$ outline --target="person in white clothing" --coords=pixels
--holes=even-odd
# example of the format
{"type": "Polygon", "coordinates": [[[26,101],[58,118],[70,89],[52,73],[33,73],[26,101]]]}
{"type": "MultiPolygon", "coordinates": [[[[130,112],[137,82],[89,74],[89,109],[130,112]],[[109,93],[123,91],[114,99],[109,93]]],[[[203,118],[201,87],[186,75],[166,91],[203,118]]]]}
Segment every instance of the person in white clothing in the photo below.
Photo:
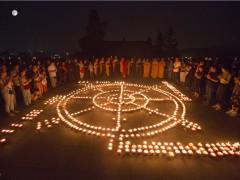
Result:
{"type": "Polygon", "coordinates": [[[174,83],[178,84],[180,80],[180,75],[181,61],[180,63],[179,58],[176,58],[173,66],[173,70],[172,79],[174,83]]]}
{"type": "Polygon", "coordinates": [[[57,84],[57,78],[56,77],[57,69],[54,62],[51,62],[51,63],[48,67],[49,76],[52,88],[55,88],[57,84]]]}
{"type": "Polygon", "coordinates": [[[13,88],[13,78],[14,77],[10,76],[8,78],[7,73],[5,70],[1,69],[0,72],[0,89],[5,102],[5,110],[8,116],[14,116],[14,113],[20,112],[18,111],[16,111],[14,106],[15,94],[13,88]]]}

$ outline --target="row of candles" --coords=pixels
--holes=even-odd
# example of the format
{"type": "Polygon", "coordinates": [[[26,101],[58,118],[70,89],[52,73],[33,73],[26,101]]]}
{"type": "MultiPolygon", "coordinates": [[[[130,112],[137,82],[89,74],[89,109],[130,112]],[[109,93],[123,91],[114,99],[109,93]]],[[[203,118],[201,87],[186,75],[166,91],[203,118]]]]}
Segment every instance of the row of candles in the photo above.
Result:
{"type": "Polygon", "coordinates": [[[234,143],[232,144],[228,142],[226,144],[225,142],[213,144],[215,143],[208,144],[207,142],[206,144],[198,143],[197,144],[189,143],[185,147],[182,143],[178,142],[177,143],[169,142],[171,143],[163,142],[165,143],[157,142],[153,142],[150,144],[146,141],[143,142],[143,144],[133,144],[132,145],[130,141],[125,141],[125,143],[121,141],[120,141],[118,146],[117,153],[120,154],[134,154],[155,155],[165,155],[171,157],[175,156],[176,155],[194,155],[194,154],[207,156],[214,157],[219,157],[231,155],[231,156],[235,156],[239,157],[240,155],[240,147],[239,143],[234,143]]]}
{"type": "Polygon", "coordinates": [[[47,104],[51,105],[57,102],[64,97],[61,95],[57,95],[53,97],[46,101],[45,101],[44,105],[49,105],[47,104]]]}
{"type": "Polygon", "coordinates": [[[28,114],[27,114],[20,119],[24,120],[32,120],[38,116],[44,111],[42,110],[33,110],[28,114]]]}
{"type": "MultiPolygon", "coordinates": [[[[52,128],[52,124],[59,124],[60,120],[60,118],[54,118],[54,116],[50,122],[48,119],[44,120],[44,123],[47,128],[52,128]]],[[[36,130],[40,131],[42,127],[42,122],[38,121],[40,122],[37,122],[37,125],[36,130]]]]}
{"type": "Polygon", "coordinates": [[[173,92],[179,96],[180,96],[181,100],[188,101],[193,101],[191,99],[187,97],[182,93],[179,91],[173,86],[167,82],[165,81],[161,82],[173,91],[173,92]]]}
{"type": "MultiPolygon", "coordinates": [[[[3,129],[0,131],[4,134],[12,134],[16,131],[13,129],[3,129]]],[[[23,124],[11,124],[11,127],[18,128],[22,128],[23,126],[23,124]]]]}
{"type": "MultiPolygon", "coordinates": [[[[197,123],[189,122],[189,121],[185,119],[186,109],[186,108],[183,102],[182,101],[182,100],[175,96],[171,94],[173,96],[179,101],[182,106],[183,110],[183,112],[181,116],[181,119],[177,120],[179,121],[177,122],[188,129],[190,129],[194,131],[199,130],[201,130],[200,124],[199,126],[197,123]]],[[[170,85],[166,82],[165,83],[167,86],[168,84],[170,89],[173,88],[181,94],[183,93],[181,93],[172,86],[170,85]]],[[[159,89],[156,91],[159,91],[163,93],[168,94],[168,92],[163,92],[163,91],[159,89]]],[[[173,100],[175,103],[177,108],[175,109],[178,109],[178,105],[174,99],[173,100]]],[[[174,117],[176,114],[176,110],[174,113],[174,117]]],[[[186,96],[184,95],[183,95],[184,97],[186,96]]]]}
{"type": "MultiPolygon", "coordinates": [[[[111,82],[109,81],[97,81],[94,83],[99,84],[109,84],[111,82]]],[[[90,82],[88,81],[80,81],[77,83],[82,84],[88,84],[90,82]]]]}
{"type": "MultiPolygon", "coordinates": [[[[2,128],[1,133],[6,134],[12,134],[16,131],[13,129],[3,129],[2,128]]],[[[23,126],[23,124],[20,124],[15,123],[11,124],[11,127],[16,128],[22,128],[23,126]]],[[[0,144],[5,143],[7,140],[5,138],[1,138],[3,139],[0,139],[0,144]]]]}

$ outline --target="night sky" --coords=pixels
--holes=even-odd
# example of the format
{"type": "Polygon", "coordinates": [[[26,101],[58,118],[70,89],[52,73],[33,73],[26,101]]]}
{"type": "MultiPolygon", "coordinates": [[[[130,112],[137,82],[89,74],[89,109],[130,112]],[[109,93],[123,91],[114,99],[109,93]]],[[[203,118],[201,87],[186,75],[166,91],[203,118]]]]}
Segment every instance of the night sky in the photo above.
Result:
{"type": "Polygon", "coordinates": [[[149,36],[154,40],[156,39],[158,30],[166,31],[171,25],[176,32],[176,37],[179,39],[179,48],[198,47],[209,47],[232,43],[236,42],[240,42],[240,2],[0,2],[0,52],[9,49],[14,52],[19,51],[25,51],[29,48],[35,48],[43,50],[60,51],[72,51],[79,50],[78,42],[78,38],[83,36],[86,32],[89,11],[93,8],[97,10],[101,20],[108,22],[105,40],[122,40],[124,36],[129,41],[146,40],[149,36]],[[17,17],[11,14],[15,8],[18,12],[17,17]]]}

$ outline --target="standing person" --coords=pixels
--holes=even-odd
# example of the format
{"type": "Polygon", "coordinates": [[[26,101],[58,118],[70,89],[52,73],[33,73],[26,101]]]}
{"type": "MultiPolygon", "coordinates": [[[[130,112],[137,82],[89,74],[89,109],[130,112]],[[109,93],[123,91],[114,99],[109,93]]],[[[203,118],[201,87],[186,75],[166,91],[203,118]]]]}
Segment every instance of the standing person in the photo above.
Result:
{"type": "Polygon", "coordinates": [[[15,104],[19,105],[22,104],[23,100],[23,98],[20,85],[19,78],[19,65],[15,65],[11,71],[10,73],[13,78],[14,91],[15,91],[16,97],[16,101],[17,103],[15,104]]]}
{"type": "Polygon", "coordinates": [[[62,71],[61,75],[62,73],[61,81],[63,82],[67,82],[68,72],[67,73],[67,68],[65,62],[62,62],[61,67],[61,73],[62,71]]]}
{"type": "Polygon", "coordinates": [[[108,79],[110,76],[110,71],[111,63],[110,58],[108,58],[105,64],[106,68],[105,66],[106,71],[106,75],[108,79]]]}
{"type": "Polygon", "coordinates": [[[120,62],[120,71],[122,78],[125,78],[126,77],[127,63],[125,59],[123,57],[120,62]]]}
{"type": "Polygon", "coordinates": [[[80,79],[82,80],[84,77],[84,73],[85,69],[84,71],[84,65],[82,61],[83,60],[80,60],[79,65],[80,79]]]}
{"type": "Polygon", "coordinates": [[[104,67],[105,63],[104,58],[101,58],[100,63],[99,61],[100,71],[100,77],[104,77],[105,75],[105,68],[104,67]]]}
{"type": "Polygon", "coordinates": [[[165,58],[161,58],[160,62],[159,63],[158,76],[158,78],[162,78],[160,79],[164,78],[164,71],[166,64],[165,60],[163,59],[165,58]]]}
{"type": "Polygon", "coordinates": [[[118,60],[115,65],[115,77],[118,78],[120,77],[120,62],[118,60]]]}
{"type": "Polygon", "coordinates": [[[24,102],[26,106],[30,106],[31,105],[31,101],[30,82],[33,80],[31,79],[27,79],[26,75],[26,71],[24,68],[22,71],[21,69],[19,80],[21,85],[21,89],[24,100],[24,102]]]}
{"type": "Polygon", "coordinates": [[[93,78],[94,76],[94,68],[92,62],[90,60],[89,66],[90,78],[93,78]]]}
{"type": "Polygon", "coordinates": [[[98,77],[99,72],[98,71],[98,65],[99,67],[98,63],[98,59],[95,59],[93,67],[94,67],[94,74],[95,78],[98,77]]]}
{"type": "Polygon", "coordinates": [[[186,70],[187,71],[186,74],[185,86],[189,89],[192,87],[192,83],[194,78],[195,70],[194,71],[193,66],[194,65],[191,64],[187,65],[186,70]]]}
{"type": "Polygon", "coordinates": [[[201,93],[200,89],[202,84],[203,78],[203,68],[204,67],[200,66],[199,67],[196,71],[194,76],[194,80],[193,85],[194,96],[197,98],[199,97],[201,93]]]}
{"type": "Polygon", "coordinates": [[[79,71],[78,60],[76,57],[73,62],[73,70],[75,79],[77,82],[80,78],[79,75],[79,71]]]}
{"type": "Polygon", "coordinates": [[[172,79],[172,75],[173,63],[171,59],[169,58],[168,57],[167,66],[167,72],[168,70],[167,74],[167,78],[170,82],[172,79]]]}
{"type": "Polygon", "coordinates": [[[134,59],[132,58],[128,61],[127,66],[127,73],[128,77],[133,77],[133,73],[134,73],[133,69],[134,65],[133,67],[134,61],[134,59]]]}
{"type": "Polygon", "coordinates": [[[240,108],[240,72],[239,75],[234,77],[234,81],[235,85],[233,90],[232,95],[230,99],[230,103],[231,109],[228,111],[226,113],[233,117],[236,116],[237,116],[238,113],[240,108]]]}
{"type": "Polygon", "coordinates": [[[45,71],[43,71],[41,72],[42,76],[42,81],[43,93],[46,93],[48,91],[47,84],[47,76],[45,71]]]}
{"type": "Polygon", "coordinates": [[[116,67],[117,62],[118,64],[118,59],[116,55],[112,62],[112,68],[113,76],[116,77],[116,71],[115,73],[116,67]]]}
{"type": "MultiPolygon", "coordinates": [[[[27,79],[33,79],[34,78],[34,74],[35,74],[33,70],[33,67],[30,63],[28,66],[26,75],[27,79]]],[[[31,90],[31,95],[34,91],[34,81],[31,81],[30,85],[31,87],[30,92],[31,90]]]]}
{"type": "Polygon", "coordinates": [[[57,76],[57,81],[60,85],[63,81],[63,78],[62,80],[63,74],[62,67],[60,66],[62,66],[60,62],[58,61],[57,63],[56,61],[57,73],[58,71],[57,76]]]}
{"type": "Polygon", "coordinates": [[[144,78],[148,78],[149,77],[149,73],[150,71],[151,65],[148,59],[146,59],[146,62],[144,64],[144,71],[143,76],[144,78]]]}
{"type": "Polygon", "coordinates": [[[142,78],[142,72],[143,74],[142,70],[143,71],[142,59],[140,58],[138,58],[136,62],[136,66],[135,64],[136,68],[136,77],[141,78],[142,78]]]}
{"type": "Polygon", "coordinates": [[[57,78],[56,77],[57,73],[57,69],[54,62],[50,62],[52,63],[48,66],[48,71],[49,75],[52,88],[55,88],[57,84],[57,78]]]}
{"type": "Polygon", "coordinates": [[[14,109],[14,102],[15,96],[13,88],[13,81],[12,83],[13,78],[10,76],[11,77],[7,77],[7,72],[1,69],[0,72],[0,87],[3,98],[5,102],[5,112],[6,112],[8,116],[13,116],[16,114],[13,114],[19,112],[14,109]]]}
{"type": "MultiPolygon", "coordinates": [[[[47,70],[49,65],[51,64],[51,60],[50,62],[49,58],[45,64],[45,67],[47,78],[48,83],[50,80],[49,74],[47,70]]],[[[33,89],[35,88],[31,88],[31,94],[35,93],[34,92],[33,89]]],[[[28,76],[27,74],[27,78],[31,78],[28,76]]],[[[32,83],[31,85],[31,87],[33,87],[35,86],[32,86],[32,83]]],[[[32,81],[33,84],[34,81],[32,81]]],[[[28,70],[27,73],[28,75],[28,70]]]]}
{"type": "Polygon", "coordinates": [[[159,66],[158,60],[156,59],[154,59],[152,63],[151,77],[153,78],[157,78],[158,74],[159,66]]]}
{"type": "Polygon", "coordinates": [[[217,76],[217,70],[215,66],[211,66],[213,67],[210,67],[209,71],[206,77],[207,78],[206,91],[207,102],[206,103],[207,105],[211,105],[212,106],[215,101],[216,93],[219,80],[217,76]]]}
{"type": "Polygon", "coordinates": [[[181,61],[180,63],[179,58],[175,58],[175,61],[173,65],[173,69],[172,72],[173,70],[172,79],[175,84],[178,84],[180,80],[180,75],[181,61]]]}
{"type": "Polygon", "coordinates": [[[89,65],[86,59],[83,61],[84,69],[84,78],[88,78],[89,77],[89,73],[88,68],[89,70],[89,65]]]}
{"type": "Polygon", "coordinates": [[[36,68],[38,67],[34,65],[33,67],[34,77],[34,88],[37,88],[39,91],[40,98],[42,96],[43,92],[42,81],[42,77],[40,73],[38,68],[36,68]]]}
{"type": "Polygon", "coordinates": [[[68,81],[71,82],[75,80],[74,75],[74,71],[73,64],[70,59],[68,59],[66,64],[68,75],[68,81]]]}
{"type": "Polygon", "coordinates": [[[180,82],[183,86],[185,84],[186,78],[186,66],[185,62],[182,62],[182,64],[180,70],[180,82]]]}
{"type": "Polygon", "coordinates": [[[228,86],[230,82],[232,76],[228,70],[224,65],[221,69],[222,70],[222,74],[218,76],[219,80],[219,85],[218,85],[216,98],[217,100],[217,104],[213,106],[211,106],[217,110],[221,110],[224,105],[226,104],[228,97],[228,86]]]}

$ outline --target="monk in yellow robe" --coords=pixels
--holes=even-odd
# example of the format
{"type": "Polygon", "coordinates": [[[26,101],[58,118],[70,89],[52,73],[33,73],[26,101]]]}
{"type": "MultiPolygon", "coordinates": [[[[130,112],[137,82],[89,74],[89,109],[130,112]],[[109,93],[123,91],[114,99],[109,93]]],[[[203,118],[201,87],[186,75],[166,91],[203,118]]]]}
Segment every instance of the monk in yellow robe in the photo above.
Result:
{"type": "Polygon", "coordinates": [[[95,78],[98,74],[98,59],[95,59],[93,68],[94,70],[94,72],[95,78]]]}
{"type": "Polygon", "coordinates": [[[133,67],[132,69],[134,61],[132,57],[128,62],[127,65],[127,75],[129,76],[133,74],[133,69],[132,71],[133,67]]]}
{"type": "Polygon", "coordinates": [[[116,55],[112,62],[112,66],[113,70],[112,68],[113,74],[115,71],[116,64],[118,61],[118,59],[116,55]]]}
{"type": "Polygon", "coordinates": [[[159,63],[158,63],[157,59],[154,59],[152,63],[151,77],[153,78],[157,78],[158,74],[159,63]]]}
{"type": "Polygon", "coordinates": [[[159,63],[159,69],[158,74],[158,78],[163,78],[164,76],[164,70],[166,63],[164,59],[165,58],[161,58],[160,62],[159,63]]]}
{"type": "Polygon", "coordinates": [[[135,64],[136,70],[135,71],[136,77],[141,78],[142,78],[143,67],[142,63],[142,59],[140,58],[138,58],[135,64]]]}
{"type": "Polygon", "coordinates": [[[100,63],[99,61],[100,69],[100,74],[102,77],[103,73],[103,68],[105,61],[104,63],[104,58],[101,58],[100,63]]]}
{"type": "Polygon", "coordinates": [[[149,76],[150,69],[151,65],[148,59],[147,59],[145,63],[144,64],[144,72],[143,76],[144,78],[148,78],[149,76]]]}
{"type": "Polygon", "coordinates": [[[110,69],[111,63],[110,58],[108,58],[105,64],[106,68],[106,76],[109,77],[110,77],[110,69]]]}

